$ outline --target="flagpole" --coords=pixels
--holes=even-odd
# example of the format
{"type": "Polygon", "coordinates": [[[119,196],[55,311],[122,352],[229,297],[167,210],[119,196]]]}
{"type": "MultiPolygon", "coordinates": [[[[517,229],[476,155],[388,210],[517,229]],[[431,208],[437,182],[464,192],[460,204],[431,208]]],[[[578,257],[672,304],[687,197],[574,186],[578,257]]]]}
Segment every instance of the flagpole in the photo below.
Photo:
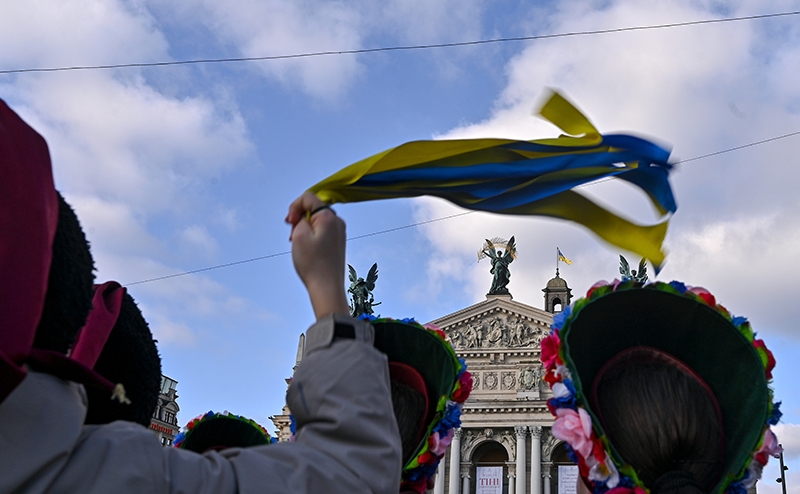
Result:
{"type": "Polygon", "coordinates": [[[559,249],[557,245],[556,267],[556,276],[560,275],[559,274],[559,264],[558,266],[559,258],[558,253],[560,249],[559,249]]]}

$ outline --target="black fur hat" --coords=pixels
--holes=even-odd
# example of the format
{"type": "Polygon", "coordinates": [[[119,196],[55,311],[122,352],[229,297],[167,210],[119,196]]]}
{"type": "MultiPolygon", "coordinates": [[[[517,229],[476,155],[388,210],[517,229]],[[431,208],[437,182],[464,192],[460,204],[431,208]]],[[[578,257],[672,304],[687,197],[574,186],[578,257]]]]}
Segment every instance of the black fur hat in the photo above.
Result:
{"type": "Polygon", "coordinates": [[[92,306],[94,275],[94,263],[87,240],[75,212],[65,200],[62,195],[58,193],[59,214],[52,251],[53,251],[44,306],[33,344],[34,348],[54,351],[66,354],[73,343],[76,336],[85,324],[92,306]]]}
{"type": "Polygon", "coordinates": [[[149,326],[133,298],[126,292],[123,297],[119,315],[94,367],[95,371],[112,382],[122,384],[131,403],[125,404],[110,400],[107,391],[87,388],[89,404],[85,424],[98,424],[109,423],[116,420],[126,420],[149,426],[154,411],[157,405],[161,379],[161,360],[149,326]]]}

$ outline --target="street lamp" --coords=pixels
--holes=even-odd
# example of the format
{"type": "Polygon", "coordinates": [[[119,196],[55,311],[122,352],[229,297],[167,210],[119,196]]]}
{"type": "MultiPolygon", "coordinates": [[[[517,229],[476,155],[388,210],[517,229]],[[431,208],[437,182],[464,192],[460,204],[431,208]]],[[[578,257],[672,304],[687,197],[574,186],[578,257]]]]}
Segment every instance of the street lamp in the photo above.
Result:
{"type": "Polygon", "coordinates": [[[786,494],[787,490],[786,486],[785,471],[788,470],[788,467],[784,465],[783,456],[782,446],[780,443],[778,447],[782,449],[779,455],[780,465],[780,478],[776,478],[776,482],[782,484],[782,490],[783,494],[786,494]]]}

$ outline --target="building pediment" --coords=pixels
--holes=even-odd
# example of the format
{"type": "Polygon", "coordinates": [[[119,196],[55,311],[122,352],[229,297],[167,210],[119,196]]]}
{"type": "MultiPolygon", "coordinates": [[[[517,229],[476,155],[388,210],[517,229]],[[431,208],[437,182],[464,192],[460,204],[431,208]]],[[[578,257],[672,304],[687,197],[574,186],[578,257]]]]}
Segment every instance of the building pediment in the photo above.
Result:
{"type": "Polygon", "coordinates": [[[538,350],[541,341],[549,332],[553,317],[552,313],[515,301],[509,296],[496,295],[464,309],[437,319],[431,322],[442,329],[447,335],[457,352],[480,352],[481,350],[524,349],[538,350]]]}

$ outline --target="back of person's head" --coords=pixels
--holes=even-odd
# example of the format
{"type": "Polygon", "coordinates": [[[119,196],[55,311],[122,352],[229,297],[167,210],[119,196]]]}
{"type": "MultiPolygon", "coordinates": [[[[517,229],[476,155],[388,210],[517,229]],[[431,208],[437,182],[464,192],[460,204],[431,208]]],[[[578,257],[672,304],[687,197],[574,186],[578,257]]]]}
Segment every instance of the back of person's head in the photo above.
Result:
{"type": "Polygon", "coordinates": [[[126,405],[109,399],[108,393],[100,389],[87,388],[88,406],[85,424],[101,424],[119,420],[133,421],[147,427],[157,406],[161,379],[161,360],[149,326],[133,298],[125,291],[122,300],[119,315],[94,366],[95,371],[110,381],[122,384],[131,403],[126,405]]]}
{"type": "Polygon", "coordinates": [[[75,213],[59,192],[58,197],[58,220],[52,250],[52,256],[43,311],[37,328],[33,347],[45,350],[50,350],[66,354],[78,333],[85,324],[92,305],[94,274],[94,264],[87,240],[75,213]]]}
{"type": "Polygon", "coordinates": [[[400,491],[421,493],[430,488],[438,466],[454,435],[454,429],[460,426],[461,410],[472,389],[472,379],[464,362],[459,360],[442,330],[432,326],[423,326],[410,319],[399,320],[361,316],[370,320],[375,330],[374,346],[388,358],[393,407],[402,443],[403,469],[400,491]]]}
{"type": "Polygon", "coordinates": [[[781,415],[770,388],[774,359],[762,340],[757,339],[746,317],[733,317],[707,290],[678,282],[642,284],[632,281],[595,284],[584,297],[554,317],[553,330],[541,343],[541,358],[545,373],[544,379],[551,387],[554,396],[547,403],[555,418],[552,428],[553,436],[564,442],[578,467],[582,483],[595,494],[649,491],[654,494],[740,493],[753,487],[769,457],[781,452],[770,426],[777,423],[781,415]]]}
{"type": "Polygon", "coordinates": [[[686,472],[706,492],[711,491],[719,475],[723,452],[721,420],[715,398],[706,385],[684,365],[653,349],[639,348],[624,352],[607,364],[595,380],[592,404],[609,439],[621,456],[630,462],[645,485],[652,486],[667,473],[675,471],[686,472]]]}
{"type": "Polygon", "coordinates": [[[395,380],[390,380],[393,408],[401,438],[403,465],[407,463],[417,448],[424,425],[424,421],[427,410],[425,397],[418,391],[407,385],[395,380]]]}

